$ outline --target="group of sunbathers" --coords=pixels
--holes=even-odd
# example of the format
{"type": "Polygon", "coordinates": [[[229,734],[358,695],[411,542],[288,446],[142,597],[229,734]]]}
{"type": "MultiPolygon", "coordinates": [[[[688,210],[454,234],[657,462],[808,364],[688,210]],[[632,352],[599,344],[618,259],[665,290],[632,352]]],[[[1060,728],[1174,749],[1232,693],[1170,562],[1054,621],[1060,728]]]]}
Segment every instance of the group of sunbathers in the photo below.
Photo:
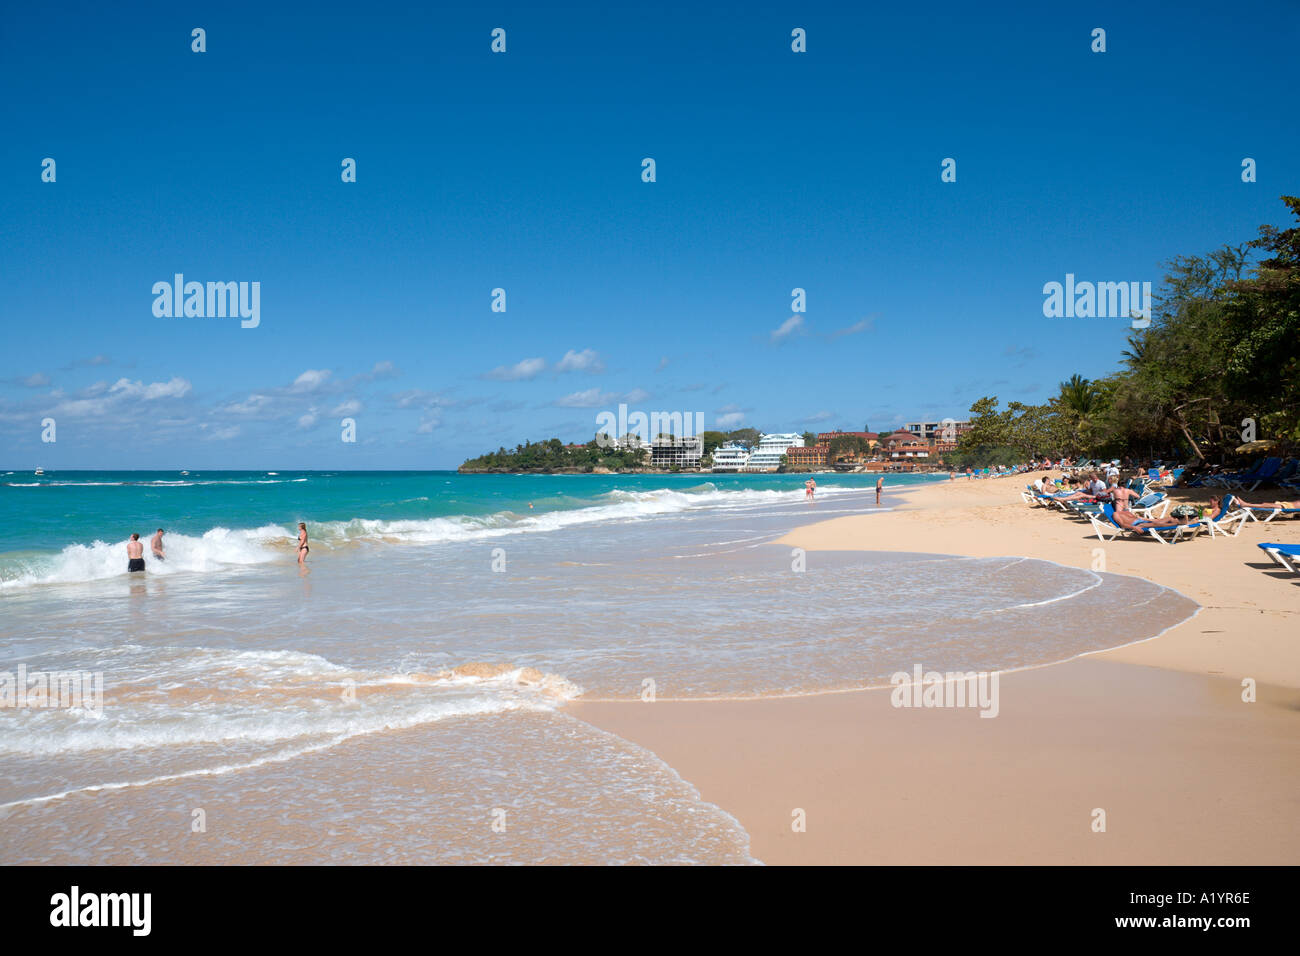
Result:
{"type": "MultiPolygon", "coordinates": [[[[1177,515],[1172,514],[1160,519],[1139,516],[1132,508],[1132,503],[1141,497],[1140,493],[1129,487],[1118,485],[1118,467],[1107,470],[1108,484],[1097,471],[1084,476],[1079,490],[1060,493],[1053,491],[1054,485],[1050,476],[1045,474],[1032,485],[1039,494],[1061,501],[1074,501],[1096,503],[1109,502],[1113,507],[1113,519],[1116,524],[1130,531],[1142,532],[1151,529],[1159,530],[1176,528],[1201,519],[1205,514],[1218,515],[1221,510],[1221,500],[1217,497],[1211,498],[1208,508],[1195,515],[1188,513],[1177,515]]],[[[1079,480],[1066,475],[1063,481],[1067,486],[1079,480]]]]}

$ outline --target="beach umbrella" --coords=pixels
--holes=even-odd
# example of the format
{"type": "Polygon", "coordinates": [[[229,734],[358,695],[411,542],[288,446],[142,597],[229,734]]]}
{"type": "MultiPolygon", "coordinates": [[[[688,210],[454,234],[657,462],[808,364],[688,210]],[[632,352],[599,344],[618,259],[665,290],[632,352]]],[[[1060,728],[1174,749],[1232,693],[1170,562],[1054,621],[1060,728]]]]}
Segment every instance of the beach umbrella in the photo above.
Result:
{"type": "Polygon", "coordinates": [[[1272,440],[1255,440],[1237,447],[1236,451],[1240,453],[1245,453],[1268,450],[1276,446],[1276,441],[1272,440]]]}

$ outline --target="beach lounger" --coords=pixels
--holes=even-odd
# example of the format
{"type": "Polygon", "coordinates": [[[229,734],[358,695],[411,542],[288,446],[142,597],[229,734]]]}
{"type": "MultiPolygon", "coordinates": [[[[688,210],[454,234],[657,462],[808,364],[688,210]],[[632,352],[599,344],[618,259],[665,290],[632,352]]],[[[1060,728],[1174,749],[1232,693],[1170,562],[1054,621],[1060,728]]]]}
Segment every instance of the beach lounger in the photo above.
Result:
{"type": "Polygon", "coordinates": [[[1234,536],[1238,535],[1248,517],[1246,510],[1242,509],[1233,495],[1227,493],[1221,501],[1219,512],[1211,518],[1203,519],[1209,524],[1211,535],[1230,533],[1234,536]]]}
{"type": "Polygon", "coordinates": [[[1203,484],[1212,487],[1232,487],[1234,482],[1250,479],[1263,465],[1266,459],[1258,459],[1247,471],[1237,472],[1222,471],[1214,474],[1208,475],[1203,478],[1203,484]]]}
{"type": "Polygon", "coordinates": [[[1291,573],[1300,574],[1300,545],[1273,543],[1259,543],[1258,547],[1264,550],[1273,561],[1291,573]]]}
{"type": "Polygon", "coordinates": [[[1113,516],[1113,506],[1106,504],[1099,506],[1099,514],[1089,514],[1088,518],[1099,540],[1105,541],[1113,540],[1127,530],[1115,522],[1113,516]]]}
{"type": "MultiPolygon", "coordinates": [[[[1237,521],[1237,529],[1233,534],[1239,532],[1244,515],[1241,511],[1231,512],[1230,506],[1231,496],[1227,496],[1218,513],[1212,518],[1207,518],[1174,527],[1159,528],[1147,527],[1133,529],[1132,533],[1139,535],[1147,534],[1164,544],[1172,544],[1185,539],[1191,539],[1208,530],[1213,538],[1215,532],[1226,534],[1230,532],[1222,525],[1237,521]]],[[[1119,534],[1129,530],[1115,522],[1113,506],[1104,504],[1100,518],[1089,517],[1100,540],[1113,540],[1119,534]]]]}
{"type": "Polygon", "coordinates": [[[1282,459],[1277,457],[1271,457],[1266,459],[1255,469],[1247,473],[1226,479],[1227,486],[1240,490],[1253,490],[1262,482],[1270,479],[1281,469],[1282,459]]]}
{"type": "Polygon", "coordinates": [[[1252,505],[1244,508],[1245,513],[1254,521],[1268,522],[1278,517],[1300,517],[1300,508],[1272,508],[1265,506],[1256,506],[1252,505]]]}
{"type": "Polygon", "coordinates": [[[1144,494],[1132,503],[1132,510],[1148,518],[1163,518],[1169,507],[1170,503],[1166,495],[1162,492],[1157,491],[1144,494]]]}

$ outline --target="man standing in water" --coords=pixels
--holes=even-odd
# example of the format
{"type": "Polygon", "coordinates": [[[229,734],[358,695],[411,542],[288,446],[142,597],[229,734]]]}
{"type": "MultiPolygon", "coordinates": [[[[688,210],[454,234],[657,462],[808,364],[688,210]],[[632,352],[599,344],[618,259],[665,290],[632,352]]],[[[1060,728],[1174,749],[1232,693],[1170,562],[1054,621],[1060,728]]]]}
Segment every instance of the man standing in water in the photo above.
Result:
{"type": "Polygon", "coordinates": [[[882,492],[884,479],[882,474],[878,479],[875,486],[876,500],[876,504],[878,507],[881,503],[881,494],[882,492]]]}
{"type": "Polygon", "coordinates": [[[143,543],[140,542],[138,533],[132,533],[131,537],[126,546],[128,554],[128,572],[143,572],[145,569],[145,563],[143,557],[143,543]]]}
{"type": "Polygon", "coordinates": [[[153,555],[157,560],[161,561],[165,560],[165,556],[162,539],[165,530],[159,527],[151,541],[151,548],[153,555]]]}

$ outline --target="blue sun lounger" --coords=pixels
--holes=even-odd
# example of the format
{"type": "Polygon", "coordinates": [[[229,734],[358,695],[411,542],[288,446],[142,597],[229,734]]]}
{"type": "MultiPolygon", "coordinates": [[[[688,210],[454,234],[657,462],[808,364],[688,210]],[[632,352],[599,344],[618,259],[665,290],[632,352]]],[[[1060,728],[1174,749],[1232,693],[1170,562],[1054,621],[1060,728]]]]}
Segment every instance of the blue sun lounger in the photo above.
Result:
{"type": "Polygon", "coordinates": [[[1300,574],[1300,545],[1275,543],[1259,543],[1258,547],[1265,551],[1273,561],[1291,573],[1300,574]]]}
{"type": "Polygon", "coordinates": [[[1245,511],[1253,520],[1267,522],[1279,517],[1295,517],[1300,516],[1300,508],[1277,508],[1251,505],[1244,507],[1245,511]]]}
{"type": "MultiPolygon", "coordinates": [[[[1226,495],[1220,505],[1219,511],[1213,516],[1173,527],[1157,528],[1148,526],[1135,528],[1132,533],[1149,535],[1165,544],[1171,544],[1187,538],[1193,538],[1205,531],[1209,531],[1212,537],[1216,534],[1238,534],[1246,516],[1241,509],[1234,511],[1232,507],[1234,500],[1232,495],[1226,495]],[[1237,528],[1229,533],[1228,526],[1234,523],[1237,528]]],[[[1105,503],[1102,507],[1102,515],[1100,519],[1089,515],[1090,520],[1100,540],[1112,540],[1127,529],[1115,522],[1113,506],[1105,503]]]]}

